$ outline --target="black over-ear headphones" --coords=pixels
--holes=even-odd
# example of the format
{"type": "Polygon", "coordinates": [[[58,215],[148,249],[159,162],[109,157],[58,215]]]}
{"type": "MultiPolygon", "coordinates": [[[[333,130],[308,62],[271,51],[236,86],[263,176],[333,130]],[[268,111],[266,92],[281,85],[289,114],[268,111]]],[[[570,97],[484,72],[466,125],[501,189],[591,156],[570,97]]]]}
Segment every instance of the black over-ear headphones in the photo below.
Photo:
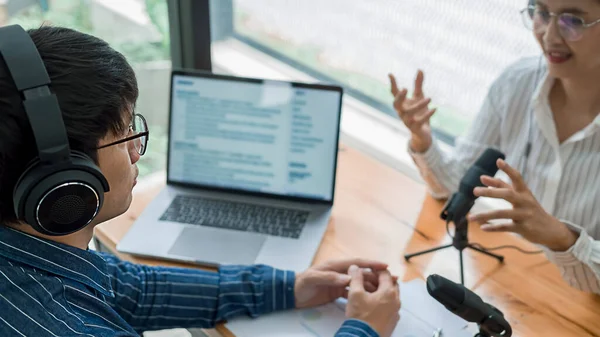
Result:
{"type": "Polygon", "coordinates": [[[23,100],[23,105],[33,132],[38,154],[17,181],[13,194],[14,209],[17,216],[42,234],[51,235],[66,235],[77,231],[85,227],[95,218],[102,206],[104,193],[109,191],[108,182],[91,158],[80,152],[70,150],[67,134],[56,95],[50,92],[50,79],[38,50],[27,32],[19,24],[0,28],[0,53],[23,100]]]}

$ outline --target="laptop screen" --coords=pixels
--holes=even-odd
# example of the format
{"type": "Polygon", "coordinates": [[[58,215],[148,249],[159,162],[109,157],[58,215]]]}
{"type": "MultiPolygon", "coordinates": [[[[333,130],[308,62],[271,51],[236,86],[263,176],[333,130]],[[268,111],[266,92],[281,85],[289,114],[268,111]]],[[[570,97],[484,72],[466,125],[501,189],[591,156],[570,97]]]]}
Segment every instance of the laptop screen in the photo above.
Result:
{"type": "Polygon", "coordinates": [[[174,72],[172,79],[168,175],[169,182],[202,187],[253,192],[304,199],[332,202],[333,198],[339,131],[342,91],[340,87],[240,78],[218,75],[174,72]]]}

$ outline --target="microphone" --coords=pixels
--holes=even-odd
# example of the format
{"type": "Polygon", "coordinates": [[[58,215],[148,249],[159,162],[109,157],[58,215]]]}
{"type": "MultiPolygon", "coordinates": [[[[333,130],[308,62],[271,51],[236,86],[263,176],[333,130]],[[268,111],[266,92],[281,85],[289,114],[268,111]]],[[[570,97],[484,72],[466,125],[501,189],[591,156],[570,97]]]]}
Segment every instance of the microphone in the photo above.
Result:
{"type": "Polygon", "coordinates": [[[461,284],[464,284],[463,258],[463,250],[469,248],[496,259],[500,262],[504,260],[503,256],[497,255],[469,243],[468,236],[468,222],[466,216],[473,206],[477,198],[473,193],[474,188],[480,186],[484,186],[480,179],[482,175],[494,176],[498,170],[496,163],[498,159],[504,159],[505,155],[501,152],[491,148],[487,148],[477,160],[474,165],[469,168],[461,180],[459,186],[458,191],[452,194],[451,198],[447,202],[441,214],[441,218],[446,221],[446,229],[452,238],[452,244],[446,245],[414,253],[404,255],[406,262],[414,257],[453,247],[459,251],[461,284]],[[455,231],[454,235],[450,234],[448,227],[449,222],[454,222],[455,231]]]}
{"type": "Polygon", "coordinates": [[[480,178],[483,175],[493,176],[497,173],[498,169],[496,162],[499,159],[505,159],[505,155],[501,152],[491,148],[487,148],[481,156],[477,160],[474,165],[469,168],[463,177],[460,182],[458,191],[453,194],[444,207],[441,216],[443,220],[454,221],[456,225],[460,220],[465,218],[467,214],[473,206],[477,197],[473,193],[474,188],[480,186],[484,186],[480,178]]]}
{"type": "Polygon", "coordinates": [[[480,330],[480,336],[503,337],[510,337],[512,334],[512,329],[509,323],[505,319],[501,311],[491,305],[484,302],[478,295],[461,285],[455,283],[439,275],[433,274],[427,278],[427,290],[430,295],[444,306],[451,312],[469,322],[478,323],[480,330]]]}

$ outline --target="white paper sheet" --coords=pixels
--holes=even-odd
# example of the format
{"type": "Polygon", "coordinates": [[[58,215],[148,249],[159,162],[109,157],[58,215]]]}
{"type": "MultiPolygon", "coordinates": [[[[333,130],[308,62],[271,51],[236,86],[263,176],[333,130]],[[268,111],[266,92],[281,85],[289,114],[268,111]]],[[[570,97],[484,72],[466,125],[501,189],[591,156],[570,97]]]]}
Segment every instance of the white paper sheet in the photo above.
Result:
{"type": "MultiPolygon", "coordinates": [[[[346,302],[343,298],[333,303],[312,309],[286,311],[271,314],[255,319],[244,317],[229,321],[226,326],[236,337],[333,337],[346,318],[345,313],[346,302]]],[[[437,328],[442,328],[444,336],[463,337],[470,337],[474,335],[473,326],[469,326],[467,322],[456,316],[448,311],[427,293],[425,281],[415,280],[410,282],[401,284],[401,294],[402,308],[400,312],[401,318],[394,332],[393,337],[431,337],[437,328]]]]}

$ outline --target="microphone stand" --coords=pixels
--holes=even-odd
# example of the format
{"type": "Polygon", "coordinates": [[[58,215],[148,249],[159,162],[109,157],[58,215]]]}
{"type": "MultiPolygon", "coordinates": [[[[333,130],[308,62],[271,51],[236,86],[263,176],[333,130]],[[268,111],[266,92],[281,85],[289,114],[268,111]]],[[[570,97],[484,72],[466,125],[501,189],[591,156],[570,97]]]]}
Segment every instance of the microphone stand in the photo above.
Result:
{"type": "MultiPolygon", "coordinates": [[[[463,249],[468,248],[496,259],[501,263],[504,261],[504,257],[500,255],[494,254],[484,249],[479,248],[469,243],[468,236],[468,220],[466,219],[466,215],[473,205],[474,201],[460,204],[461,198],[460,194],[455,193],[452,197],[446,204],[443,211],[442,210],[441,218],[447,221],[446,225],[453,221],[455,225],[455,235],[451,238],[453,239],[452,244],[445,245],[415,253],[405,255],[404,257],[407,262],[414,257],[430,253],[452,247],[454,247],[459,251],[460,267],[461,284],[464,285],[463,249]],[[459,209],[454,213],[449,213],[450,205],[463,205],[461,209],[459,209]]],[[[486,335],[481,335],[482,337],[486,337],[486,335]]]]}

